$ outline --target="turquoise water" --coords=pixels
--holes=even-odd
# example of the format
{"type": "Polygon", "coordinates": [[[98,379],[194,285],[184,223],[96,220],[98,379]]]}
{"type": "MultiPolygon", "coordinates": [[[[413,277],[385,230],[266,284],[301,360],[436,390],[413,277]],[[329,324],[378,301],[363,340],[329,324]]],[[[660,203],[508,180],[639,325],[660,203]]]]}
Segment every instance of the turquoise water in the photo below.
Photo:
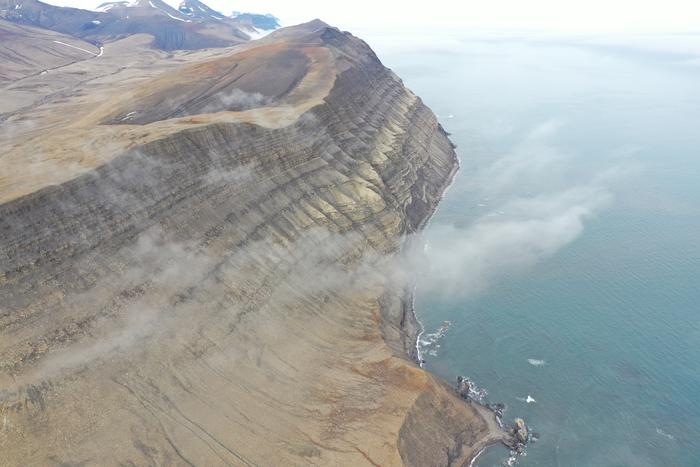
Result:
{"type": "MultiPolygon", "coordinates": [[[[383,60],[436,112],[457,145],[463,167],[426,232],[430,264],[420,279],[416,306],[427,333],[449,320],[452,324],[433,354],[425,354],[427,368],[448,379],[465,374],[489,391],[489,401],[507,403],[506,422],[521,415],[541,437],[518,462],[523,466],[697,466],[700,449],[700,183],[700,68],[684,55],[578,44],[574,41],[479,40],[451,37],[432,43],[369,36],[369,41],[383,60]],[[537,401],[529,404],[522,400],[529,395],[537,401]]],[[[480,466],[500,465],[508,455],[505,448],[493,447],[474,463],[480,466]]]]}

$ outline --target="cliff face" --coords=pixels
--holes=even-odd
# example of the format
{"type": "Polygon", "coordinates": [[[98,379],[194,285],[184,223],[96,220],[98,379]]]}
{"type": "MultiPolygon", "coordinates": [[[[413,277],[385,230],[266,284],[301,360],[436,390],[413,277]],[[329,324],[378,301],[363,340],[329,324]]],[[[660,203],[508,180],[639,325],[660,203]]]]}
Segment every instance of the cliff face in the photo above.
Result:
{"type": "MultiPolygon", "coordinates": [[[[414,345],[405,289],[387,264],[399,252],[403,236],[416,230],[433,210],[457,166],[453,148],[431,112],[360,40],[317,21],[273,34],[262,42],[183,67],[173,88],[197,89],[194,80],[207,79],[271,49],[301,63],[292,74],[260,73],[260,93],[250,83],[244,94],[232,93],[229,79],[219,88],[167,95],[172,75],[142,78],[128,96],[114,88],[101,106],[88,104],[79,92],[67,100],[77,114],[62,130],[42,132],[62,158],[80,157],[86,150],[66,134],[109,140],[98,160],[38,178],[45,186],[23,179],[0,193],[5,201],[0,207],[0,450],[7,465],[83,464],[266,465],[461,465],[482,445],[499,437],[489,414],[462,402],[441,382],[415,365],[408,356],[414,345]],[[202,114],[217,97],[223,108],[202,114]],[[233,95],[248,106],[228,109],[233,95]],[[168,96],[176,113],[160,112],[168,96]]],[[[9,161],[36,149],[31,131],[13,146],[9,161]]]]}

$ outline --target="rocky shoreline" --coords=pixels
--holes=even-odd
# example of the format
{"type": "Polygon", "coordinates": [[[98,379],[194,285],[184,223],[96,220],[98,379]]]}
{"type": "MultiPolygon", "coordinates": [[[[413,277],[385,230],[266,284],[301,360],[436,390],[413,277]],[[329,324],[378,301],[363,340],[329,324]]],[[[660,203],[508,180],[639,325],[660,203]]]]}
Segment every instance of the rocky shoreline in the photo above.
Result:
{"type": "MultiPolygon", "coordinates": [[[[402,302],[403,310],[400,326],[405,335],[406,339],[411,343],[410,349],[407,353],[410,359],[422,367],[423,363],[420,353],[419,342],[420,336],[425,331],[420,321],[418,320],[415,308],[415,292],[417,284],[412,284],[404,289],[404,298],[402,302]]],[[[438,206],[453,183],[460,169],[460,161],[456,152],[453,152],[454,156],[452,169],[448,175],[444,184],[439,190],[440,195],[431,205],[428,210],[428,214],[421,219],[414,232],[422,232],[429,224],[437,210],[438,206]]],[[[456,145],[449,139],[449,134],[438,122],[438,130],[450,143],[453,150],[456,149],[456,145]]],[[[411,246],[405,243],[401,248],[402,251],[411,246]]],[[[406,242],[415,241],[415,238],[408,238],[406,242]]]]}
{"type": "MultiPolygon", "coordinates": [[[[466,378],[458,376],[454,390],[459,397],[477,409],[481,416],[488,421],[496,420],[496,425],[490,425],[490,434],[476,448],[473,455],[464,464],[470,466],[488,447],[501,443],[511,450],[511,458],[506,462],[514,462],[514,455],[523,455],[525,446],[530,440],[527,429],[523,420],[519,418],[515,419],[514,427],[505,427],[501,421],[506,407],[501,403],[489,404],[485,402],[486,392],[482,389],[477,388],[475,384],[466,378]]],[[[407,357],[422,368],[425,362],[420,351],[420,337],[426,331],[417,316],[415,305],[415,296],[417,284],[412,284],[404,289],[400,326],[405,338],[411,345],[405,346],[407,357]]],[[[455,152],[455,164],[445,184],[441,190],[441,195],[429,209],[429,213],[417,226],[416,232],[421,233],[431,221],[447,191],[454,181],[460,168],[459,159],[455,152]]],[[[440,124],[439,129],[447,138],[449,135],[440,124]]],[[[410,243],[402,244],[402,250],[410,247],[410,243]]],[[[421,238],[408,238],[407,242],[417,241],[421,238]]],[[[457,147],[451,142],[453,148],[457,147]]]]}
{"type": "MultiPolygon", "coordinates": [[[[476,458],[483,453],[485,449],[500,442],[510,450],[510,456],[506,462],[507,465],[514,465],[518,457],[524,454],[526,445],[533,440],[537,439],[529,430],[523,419],[515,418],[513,426],[505,426],[502,421],[506,407],[500,403],[488,403],[484,400],[487,394],[483,388],[478,388],[474,382],[462,376],[458,376],[454,390],[459,397],[476,408],[485,419],[495,419],[498,427],[490,427],[493,431],[492,435],[485,439],[472,457],[468,459],[468,465],[472,465],[476,458]]],[[[404,334],[405,339],[413,345],[406,346],[408,358],[421,367],[425,362],[421,355],[420,344],[420,337],[426,331],[417,316],[415,305],[415,296],[417,284],[412,284],[405,288],[402,303],[402,310],[400,326],[404,334]]],[[[419,233],[425,229],[432,219],[447,191],[454,181],[460,168],[460,160],[455,152],[454,166],[446,182],[440,191],[440,197],[430,206],[428,215],[423,218],[418,224],[415,232],[419,233]]],[[[449,135],[440,124],[439,131],[449,139],[449,135]]],[[[420,237],[408,238],[407,242],[418,241],[420,237]]],[[[402,249],[410,248],[410,244],[403,244],[402,249]]],[[[457,146],[452,143],[453,150],[457,146]]]]}
{"type": "Polygon", "coordinates": [[[514,465],[517,461],[518,456],[522,456],[526,454],[525,449],[529,443],[538,440],[539,434],[530,431],[523,418],[514,418],[514,425],[508,426],[504,425],[502,421],[507,407],[501,403],[489,403],[486,401],[487,393],[485,389],[479,387],[472,381],[468,378],[463,376],[458,376],[457,379],[455,389],[459,397],[471,404],[477,404],[493,412],[500,427],[504,430],[507,435],[501,441],[503,445],[509,449],[510,456],[504,463],[509,466],[514,465]]]}

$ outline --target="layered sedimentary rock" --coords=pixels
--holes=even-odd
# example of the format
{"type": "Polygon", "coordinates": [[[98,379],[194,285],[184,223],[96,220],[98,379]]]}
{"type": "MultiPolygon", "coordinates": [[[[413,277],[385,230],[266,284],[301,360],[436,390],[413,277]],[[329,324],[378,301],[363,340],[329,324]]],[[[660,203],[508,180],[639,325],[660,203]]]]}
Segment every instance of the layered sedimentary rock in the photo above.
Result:
{"type": "Polygon", "coordinates": [[[186,56],[172,70],[154,55],[152,68],[120,86],[119,69],[85,68],[95,76],[90,87],[67,80],[64,88],[3,117],[9,129],[3,168],[16,168],[31,158],[30,173],[15,172],[0,179],[0,449],[6,465],[462,465],[481,447],[501,436],[490,413],[460,400],[449,387],[417,366],[409,356],[415,344],[415,326],[403,277],[394,265],[404,237],[419,228],[435,208],[457,165],[453,147],[431,112],[359,39],[316,21],[234,49],[186,56]],[[57,109],[71,112],[57,119],[57,109]]]}

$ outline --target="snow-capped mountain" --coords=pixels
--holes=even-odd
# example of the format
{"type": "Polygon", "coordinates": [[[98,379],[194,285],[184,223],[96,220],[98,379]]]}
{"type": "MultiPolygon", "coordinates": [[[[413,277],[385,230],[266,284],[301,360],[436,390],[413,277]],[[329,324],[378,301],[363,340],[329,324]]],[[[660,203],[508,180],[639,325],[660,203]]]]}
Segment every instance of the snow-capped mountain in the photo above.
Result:
{"type": "Polygon", "coordinates": [[[272,15],[268,14],[245,13],[234,11],[231,16],[234,19],[242,23],[249,24],[258,30],[269,31],[276,29],[280,27],[279,19],[272,15]]]}
{"type": "Polygon", "coordinates": [[[223,21],[224,20],[230,19],[223,14],[211,8],[199,0],[184,0],[178,7],[179,12],[191,18],[223,21]]]}
{"type": "MultiPolygon", "coordinates": [[[[274,28],[270,23],[255,21],[247,14],[235,18],[227,16],[209,7],[199,0],[119,0],[100,3],[92,10],[87,10],[50,5],[37,0],[0,0],[0,18],[17,23],[40,27],[71,35],[97,44],[135,34],[143,33],[153,35],[155,47],[167,50],[182,49],[192,49],[229,46],[259,37],[274,28]]],[[[256,17],[269,18],[264,15],[252,15],[256,17]]]]}
{"type": "Polygon", "coordinates": [[[182,13],[165,2],[161,0],[121,0],[101,3],[95,10],[101,12],[109,12],[123,16],[123,17],[135,15],[164,15],[174,20],[185,22],[192,21],[188,16],[182,13]]]}

